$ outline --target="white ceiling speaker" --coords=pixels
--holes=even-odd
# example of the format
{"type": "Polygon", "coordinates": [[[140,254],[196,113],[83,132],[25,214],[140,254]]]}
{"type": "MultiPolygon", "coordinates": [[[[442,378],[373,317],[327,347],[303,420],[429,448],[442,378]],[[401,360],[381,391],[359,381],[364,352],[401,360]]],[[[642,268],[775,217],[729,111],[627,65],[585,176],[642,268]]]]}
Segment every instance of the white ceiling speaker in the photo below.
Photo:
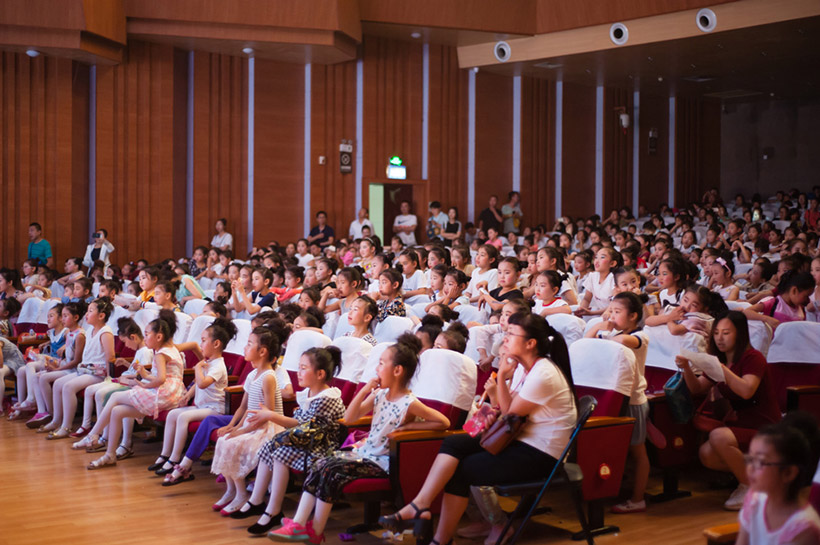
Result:
{"type": "Polygon", "coordinates": [[[717,19],[715,14],[710,8],[703,8],[697,12],[696,19],[696,26],[703,32],[710,32],[716,28],[717,19]]]}
{"type": "Polygon", "coordinates": [[[629,35],[628,32],[628,28],[622,23],[615,23],[611,25],[609,33],[611,41],[616,45],[621,45],[625,44],[628,40],[629,35]]]}
{"type": "Polygon", "coordinates": [[[511,53],[511,47],[506,41],[500,41],[495,44],[494,49],[494,54],[496,59],[501,62],[505,62],[510,59],[511,53]]]}

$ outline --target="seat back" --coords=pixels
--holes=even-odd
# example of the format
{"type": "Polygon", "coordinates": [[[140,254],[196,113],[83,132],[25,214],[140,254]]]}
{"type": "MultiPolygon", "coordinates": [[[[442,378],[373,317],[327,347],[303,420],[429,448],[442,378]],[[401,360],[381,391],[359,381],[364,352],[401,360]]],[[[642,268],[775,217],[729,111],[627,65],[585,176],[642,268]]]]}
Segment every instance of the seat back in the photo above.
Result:
{"type": "Polygon", "coordinates": [[[460,428],[471,407],[476,388],[477,376],[477,367],[475,362],[467,356],[454,351],[442,349],[428,349],[421,355],[419,369],[410,386],[416,396],[427,404],[445,414],[449,418],[454,429],[460,428]]]}
{"type": "Polygon", "coordinates": [[[324,334],[331,338],[335,338],[335,332],[337,325],[339,321],[340,313],[339,311],[335,311],[330,313],[325,314],[325,322],[322,327],[324,334]]]}
{"type": "Polygon", "coordinates": [[[238,331],[235,336],[228,344],[225,349],[225,352],[234,354],[243,355],[245,348],[248,344],[248,340],[252,330],[252,325],[250,320],[241,319],[232,320],[238,331]]]}
{"type": "Polygon", "coordinates": [[[618,416],[622,414],[625,400],[628,401],[637,372],[635,356],[633,351],[614,341],[595,339],[581,339],[569,347],[570,362],[574,381],[578,394],[595,392],[600,394],[602,401],[596,401],[596,416],[618,416]]]}
{"type": "Polygon", "coordinates": [[[353,337],[343,337],[334,340],[332,345],[338,347],[342,353],[342,365],[338,375],[333,379],[332,384],[337,387],[342,391],[342,399],[345,405],[349,404],[356,393],[359,381],[373,347],[370,343],[361,339],[353,337]]]}
{"type": "Polygon", "coordinates": [[[326,347],[332,343],[331,339],[325,335],[314,331],[306,330],[297,330],[289,337],[282,364],[286,370],[294,372],[298,371],[299,360],[304,352],[310,348],[319,347],[326,347]]]}
{"type": "Polygon", "coordinates": [[[367,382],[376,376],[376,370],[378,366],[380,358],[386,349],[394,344],[390,342],[381,342],[373,347],[369,355],[365,366],[359,378],[359,389],[367,382]]]}
{"type": "Polygon", "coordinates": [[[634,422],[627,418],[601,419],[605,421],[612,421],[602,425],[593,417],[580,432],[577,442],[576,461],[583,474],[582,495],[584,500],[589,501],[615,497],[619,494],[621,483],[625,469],[634,422]],[[600,447],[606,444],[606,448],[600,447]]]}
{"type": "Polygon", "coordinates": [[[387,316],[384,320],[376,325],[374,333],[375,338],[380,342],[395,342],[401,334],[412,331],[413,326],[413,322],[410,318],[397,316],[387,316]]]}
{"type": "Polygon", "coordinates": [[[208,304],[209,301],[202,299],[192,299],[186,302],[183,309],[186,314],[193,315],[200,315],[204,311],[204,307],[208,304]]]}
{"type": "Polygon", "coordinates": [[[586,326],[586,322],[580,318],[570,314],[555,314],[547,316],[547,322],[563,336],[568,347],[577,341],[583,338],[586,326]]]}
{"type": "Polygon", "coordinates": [[[346,333],[354,331],[354,327],[348,323],[348,312],[340,315],[337,321],[332,338],[337,339],[343,337],[346,333]]]}
{"type": "Polygon", "coordinates": [[[42,308],[44,304],[43,300],[36,297],[30,297],[24,301],[21,308],[17,319],[17,323],[29,323],[33,324],[38,323],[38,319],[42,308]]]}
{"type": "Polygon", "coordinates": [[[767,369],[778,397],[778,403],[782,411],[787,410],[787,388],[791,386],[820,385],[820,323],[806,322],[786,322],[779,325],[769,351],[767,369]]]}
{"type": "Polygon", "coordinates": [[[122,307],[117,305],[113,305],[113,310],[106,324],[115,332],[115,337],[118,330],[118,320],[122,318],[128,317],[132,317],[134,313],[133,312],[122,307]]]}
{"type": "Polygon", "coordinates": [[[477,322],[481,324],[488,324],[489,314],[485,309],[479,309],[475,306],[467,304],[463,304],[455,307],[455,311],[459,314],[459,321],[465,324],[469,322],[477,322]]]}
{"type": "Polygon", "coordinates": [[[676,372],[678,368],[675,362],[675,357],[685,349],[694,352],[705,352],[707,345],[705,337],[696,333],[690,332],[680,336],[672,335],[666,325],[644,327],[643,330],[647,335],[649,339],[645,366],[650,367],[656,367],[676,372]]]}

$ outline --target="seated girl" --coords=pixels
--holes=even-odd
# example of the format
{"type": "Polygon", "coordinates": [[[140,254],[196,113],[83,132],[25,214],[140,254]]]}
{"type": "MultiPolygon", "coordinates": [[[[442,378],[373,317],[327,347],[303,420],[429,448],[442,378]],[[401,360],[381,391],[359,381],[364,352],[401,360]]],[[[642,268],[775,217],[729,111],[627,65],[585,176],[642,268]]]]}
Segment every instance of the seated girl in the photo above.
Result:
{"type": "Polygon", "coordinates": [[[166,309],[175,312],[182,312],[182,310],[175,301],[175,294],[177,290],[177,282],[165,280],[161,280],[155,285],[154,294],[154,302],[149,302],[144,304],[144,308],[158,310],[166,309]]]}
{"type": "Polygon", "coordinates": [[[693,422],[694,426],[701,431],[708,432],[708,440],[700,446],[699,457],[704,466],[714,470],[731,472],[740,484],[723,506],[729,510],[740,510],[749,485],[743,454],[752,438],[761,426],[777,422],[781,418],[774,387],[768,371],[765,356],[750,346],[748,323],[744,313],[737,311],[730,311],[715,321],[707,352],[717,357],[721,364],[725,380],[716,383],[706,375],[696,376],[688,360],[681,356],[676,357],[676,363],[683,372],[687,387],[693,395],[706,394],[706,399],[696,412],[693,422]]]}
{"type": "Polygon", "coordinates": [[[324,288],[321,293],[321,298],[317,306],[326,313],[334,312],[338,310],[342,315],[349,311],[352,304],[358,297],[363,285],[363,279],[359,268],[353,267],[345,267],[338,274],[336,278],[336,287],[329,286],[324,288]],[[328,302],[332,299],[337,299],[333,302],[328,302]]]}
{"type": "Polygon", "coordinates": [[[436,340],[443,329],[444,322],[439,317],[427,314],[421,320],[418,328],[415,332],[416,337],[420,343],[420,349],[419,354],[421,354],[427,350],[433,348],[436,340]]]}
{"type": "Polygon", "coordinates": [[[15,376],[17,372],[25,367],[25,362],[22,355],[16,345],[4,337],[0,337],[0,387],[0,416],[4,411],[5,377],[15,376]]]}
{"type": "Polygon", "coordinates": [[[223,414],[225,410],[225,389],[228,385],[228,374],[222,354],[229,342],[236,336],[237,328],[232,322],[223,318],[217,318],[203,331],[200,343],[185,343],[176,347],[179,351],[192,350],[200,360],[194,367],[194,383],[182,400],[179,407],[172,410],[168,413],[165,424],[163,447],[159,457],[152,466],[157,475],[163,476],[172,472],[181,461],[181,456],[187,442],[189,423],[203,421],[207,416],[223,414]],[[187,405],[193,397],[193,405],[187,405]]]}
{"type": "Polygon", "coordinates": [[[684,292],[680,305],[663,316],[669,330],[673,335],[682,336],[689,332],[697,333],[707,340],[711,332],[715,317],[728,311],[728,308],[720,295],[702,286],[691,284],[684,292]]]}
{"type": "Polygon", "coordinates": [[[510,484],[540,479],[556,464],[571,435],[577,416],[576,404],[567,348],[562,336],[549,325],[543,317],[522,311],[509,317],[509,327],[504,339],[504,356],[496,379],[488,379],[486,389],[493,405],[500,406],[501,414],[528,417],[519,436],[498,454],[490,454],[480,444],[480,438],[461,434],[446,437],[421,489],[411,502],[393,515],[379,518],[380,525],[394,532],[415,526],[417,537],[428,538],[432,527],[431,507],[436,497],[443,491],[440,520],[431,544],[449,544],[467,505],[471,486],[510,484]]]}
{"type": "Polygon", "coordinates": [[[353,452],[340,452],[317,461],[310,469],[304,481],[304,490],[294,519],[284,518],[282,527],[270,533],[269,537],[276,541],[289,541],[305,539],[317,544],[324,540],[324,531],[333,504],[339,500],[346,485],[359,478],[386,478],[389,467],[389,434],[397,431],[446,429],[450,422],[444,415],[426,406],[415,398],[407,387],[418,366],[419,341],[410,334],[403,334],[394,345],[384,351],[380,359],[376,377],[370,380],[356,395],[345,413],[345,423],[352,423],[372,411],[373,415],[372,425],[367,438],[353,447],[353,452]]]}
{"type": "Polygon", "coordinates": [[[232,287],[237,298],[240,302],[236,309],[238,311],[245,310],[251,317],[261,311],[262,307],[274,307],[277,299],[270,289],[273,283],[273,274],[271,270],[262,266],[253,270],[251,281],[254,290],[248,295],[245,291],[244,283],[240,280],[235,282],[232,287]]]}
{"type": "Polygon", "coordinates": [[[349,336],[359,338],[374,346],[378,343],[371,331],[378,315],[378,304],[373,299],[366,295],[362,295],[355,300],[348,314],[348,322],[354,329],[345,333],[344,336],[349,336]]]}
{"type": "Polygon", "coordinates": [[[783,274],[777,288],[777,296],[743,309],[748,319],[767,322],[775,330],[782,322],[797,321],[802,321],[806,319],[806,307],[815,288],[815,282],[810,273],[804,273],[789,271],[783,274]]]}
{"type": "Polygon", "coordinates": [[[466,349],[467,340],[469,339],[469,330],[465,325],[457,321],[450,324],[446,329],[442,330],[436,338],[433,347],[439,349],[444,349],[454,351],[463,354],[466,349]]]}
{"type": "Polygon", "coordinates": [[[281,432],[261,447],[254,489],[250,498],[239,510],[233,513],[230,517],[241,519],[256,515],[263,515],[247,531],[253,535],[264,535],[272,528],[281,524],[283,516],[282,505],[291,470],[306,473],[314,461],[329,456],[340,444],[340,421],[345,412],[340,390],[328,384],[341,368],[341,351],[333,345],[326,348],[311,348],[301,356],[298,372],[299,384],[302,389],[297,394],[296,399],[299,406],[292,418],[267,410],[260,410],[250,418],[254,422],[272,421],[291,429],[281,432]],[[270,496],[266,506],[263,502],[269,488],[270,496]]]}
{"type": "Polygon", "coordinates": [[[377,321],[382,322],[389,316],[407,316],[406,309],[402,296],[402,274],[397,269],[391,268],[382,272],[379,278],[379,292],[378,311],[377,321]]]}
{"type": "Polygon", "coordinates": [[[517,288],[518,280],[520,273],[520,263],[516,257],[508,257],[503,259],[499,262],[497,270],[498,280],[498,287],[490,291],[480,290],[481,294],[478,301],[479,308],[487,305],[491,310],[500,309],[506,300],[523,298],[523,293],[517,288]]]}
{"type": "Polygon", "coordinates": [[[99,446],[103,430],[107,427],[107,446],[105,454],[88,464],[87,469],[94,470],[117,464],[117,454],[122,454],[131,448],[126,444],[120,445],[120,436],[124,420],[132,418],[141,422],[145,416],[157,417],[160,411],[176,408],[185,393],[185,389],[182,379],[184,365],[182,356],[173,343],[173,337],[177,327],[174,312],[164,309],[159,312],[159,317],[148,324],[145,334],[145,345],[154,352],[151,372],[140,366],[136,367],[137,375],[145,380],[135,383],[131,390],[116,393],[112,395],[87,438],[91,450],[99,446]]]}
{"type": "Polygon", "coordinates": [[[585,282],[584,288],[585,294],[575,314],[579,316],[591,316],[603,314],[606,309],[613,294],[614,286],[614,275],[610,272],[622,265],[620,255],[612,248],[604,247],[596,253],[594,261],[594,272],[590,273],[585,282]]]}
{"type": "Polygon", "coordinates": [[[554,314],[571,314],[571,309],[565,300],[558,298],[558,294],[562,283],[562,280],[558,272],[553,270],[548,270],[538,273],[534,280],[534,296],[535,304],[532,312],[544,317],[554,314]]]}
{"type": "Polygon", "coordinates": [[[500,364],[499,358],[503,341],[508,328],[508,320],[511,315],[520,312],[530,312],[530,306],[524,299],[507,301],[502,309],[498,322],[483,326],[477,326],[472,328],[479,357],[478,365],[480,370],[487,372],[493,368],[497,368],[500,364]]]}
{"type": "Polygon", "coordinates": [[[248,499],[244,478],[258,465],[260,447],[284,427],[274,419],[268,420],[251,418],[261,409],[283,416],[282,396],[278,387],[274,368],[277,364],[280,347],[277,335],[270,328],[260,327],[252,331],[245,349],[245,359],[254,366],[243,385],[244,393],[240,408],[226,427],[219,430],[211,471],[215,475],[224,475],[227,490],[214,506],[222,506],[220,511],[223,516],[227,516],[239,510],[248,499]]]}
{"type": "Polygon", "coordinates": [[[280,288],[272,288],[271,290],[276,296],[278,301],[287,302],[296,302],[296,300],[303,289],[304,273],[304,268],[300,266],[292,266],[286,268],[284,274],[284,287],[280,288]]]}
{"type": "Polygon", "coordinates": [[[12,319],[19,314],[22,307],[21,303],[15,298],[0,299],[0,337],[9,338],[14,336],[14,329],[11,323],[12,319]]]}
{"type": "Polygon", "coordinates": [[[739,289],[734,283],[733,277],[734,271],[734,263],[729,252],[724,255],[716,258],[712,265],[711,282],[711,289],[723,297],[724,300],[733,301],[738,299],[739,289]]]}

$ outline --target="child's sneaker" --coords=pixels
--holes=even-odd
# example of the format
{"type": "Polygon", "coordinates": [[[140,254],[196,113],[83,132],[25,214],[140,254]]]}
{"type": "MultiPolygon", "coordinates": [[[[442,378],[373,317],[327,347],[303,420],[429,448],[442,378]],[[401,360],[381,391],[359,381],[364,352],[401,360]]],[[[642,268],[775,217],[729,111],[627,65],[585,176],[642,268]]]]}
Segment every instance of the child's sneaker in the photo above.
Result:
{"type": "Polygon", "coordinates": [[[616,505],[611,509],[611,512],[617,514],[626,514],[631,513],[646,512],[646,501],[634,502],[628,499],[626,502],[616,505]]]}
{"type": "Polygon", "coordinates": [[[51,417],[49,413],[37,413],[30,419],[26,423],[26,427],[30,429],[35,429],[49,421],[51,417]]]}
{"type": "MultiPolygon", "coordinates": [[[[312,531],[309,531],[308,527],[299,524],[288,518],[283,518],[281,527],[268,533],[268,536],[271,540],[285,542],[293,542],[308,541],[311,537],[312,531]]],[[[308,526],[311,526],[309,521],[308,526]]]]}

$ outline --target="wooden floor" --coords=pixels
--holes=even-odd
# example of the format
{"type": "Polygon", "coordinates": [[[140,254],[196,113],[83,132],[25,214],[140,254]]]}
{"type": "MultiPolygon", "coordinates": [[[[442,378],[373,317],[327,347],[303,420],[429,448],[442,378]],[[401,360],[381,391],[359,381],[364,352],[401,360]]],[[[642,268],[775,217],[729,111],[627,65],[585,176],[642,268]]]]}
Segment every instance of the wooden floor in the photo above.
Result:
{"type": "MultiPolygon", "coordinates": [[[[244,529],[255,520],[241,521],[221,517],[209,508],[221,494],[224,485],[217,484],[206,467],[195,464],[196,481],[169,488],[160,487],[161,479],[145,470],[161,449],[158,443],[145,444],[138,437],[135,457],[100,471],[86,471],[85,466],[95,455],[71,451],[69,440],[46,441],[43,436],[25,428],[22,422],[8,422],[4,417],[0,423],[0,544],[20,545],[53,543],[146,544],[156,539],[158,544],[218,544],[251,541],[244,529]]],[[[731,490],[706,491],[701,477],[697,482],[684,481],[684,487],[694,491],[693,497],[651,506],[646,514],[608,515],[607,522],[620,526],[621,532],[596,538],[596,543],[634,545],[663,543],[667,545],[704,543],[701,533],[704,527],[733,522],[737,515],[722,510],[721,505],[731,490]]],[[[566,496],[558,495],[546,502],[556,508],[556,513],[537,517],[537,524],[530,524],[520,542],[528,544],[571,543],[568,532],[580,529],[566,496]]],[[[342,543],[337,536],[347,525],[361,520],[360,505],[334,511],[327,534],[330,544],[342,543]]],[[[356,543],[373,544],[382,542],[378,535],[356,535],[356,543]]],[[[293,514],[296,496],[292,494],[286,502],[286,513],[293,514]]],[[[458,543],[480,545],[482,541],[462,540],[458,543]]],[[[660,484],[653,474],[652,485],[660,484]]]]}

